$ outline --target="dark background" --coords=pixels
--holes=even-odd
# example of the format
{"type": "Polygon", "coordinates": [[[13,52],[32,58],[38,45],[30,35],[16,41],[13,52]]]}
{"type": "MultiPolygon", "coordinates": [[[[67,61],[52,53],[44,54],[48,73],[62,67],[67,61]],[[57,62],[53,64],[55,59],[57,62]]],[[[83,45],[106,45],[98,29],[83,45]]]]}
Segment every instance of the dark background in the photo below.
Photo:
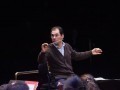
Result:
{"type": "Polygon", "coordinates": [[[111,1],[107,2],[97,1],[87,1],[83,0],[77,1],[63,0],[57,1],[59,0],[41,0],[37,1],[17,0],[12,0],[7,1],[2,1],[0,4],[0,84],[5,83],[12,79],[14,79],[14,76],[15,72],[20,71],[32,70],[37,69],[37,64],[38,66],[37,59],[38,54],[40,51],[41,43],[46,42],[50,43],[50,30],[52,26],[59,25],[63,27],[65,33],[65,37],[64,41],[69,43],[75,50],[79,51],[83,51],[90,50],[95,47],[99,47],[103,50],[103,54],[99,56],[95,56],[83,61],[79,61],[77,62],[73,61],[73,67],[75,72],[80,75],[84,73],[90,73],[94,75],[96,77],[111,78],[112,79],[116,78],[120,78],[120,71],[119,73],[120,64],[119,59],[120,61],[119,53],[120,47],[120,42],[119,37],[120,35],[118,27],[119,22],[117,21],[119,17],[119,15],[115,12],[118,12],[116,8],[117,4],[115,4],[111,1]]]}

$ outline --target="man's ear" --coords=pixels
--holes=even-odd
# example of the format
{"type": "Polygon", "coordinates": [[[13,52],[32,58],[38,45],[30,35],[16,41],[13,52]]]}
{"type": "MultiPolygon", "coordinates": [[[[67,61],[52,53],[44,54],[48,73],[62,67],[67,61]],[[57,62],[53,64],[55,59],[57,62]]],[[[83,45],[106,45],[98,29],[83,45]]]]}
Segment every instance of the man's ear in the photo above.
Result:
{"type": "Polygon", "coordinates": [[[62,39],[64,39],[64,34],[62,34],[62,39]]]}

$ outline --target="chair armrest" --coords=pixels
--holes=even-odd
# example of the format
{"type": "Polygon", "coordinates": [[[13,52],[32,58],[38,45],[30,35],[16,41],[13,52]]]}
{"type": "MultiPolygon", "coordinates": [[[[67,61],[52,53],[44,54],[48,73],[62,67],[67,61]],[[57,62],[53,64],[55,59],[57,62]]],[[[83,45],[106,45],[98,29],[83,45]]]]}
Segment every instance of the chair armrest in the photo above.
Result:
{"type": "Polygon", "coordinates": [[[15,75],[15,80],[17,80],[19,75],[29,74],[33,74],[38,73],[38,70],[31,70],[29,71],[24,71],[16,72],[15,75]]]}

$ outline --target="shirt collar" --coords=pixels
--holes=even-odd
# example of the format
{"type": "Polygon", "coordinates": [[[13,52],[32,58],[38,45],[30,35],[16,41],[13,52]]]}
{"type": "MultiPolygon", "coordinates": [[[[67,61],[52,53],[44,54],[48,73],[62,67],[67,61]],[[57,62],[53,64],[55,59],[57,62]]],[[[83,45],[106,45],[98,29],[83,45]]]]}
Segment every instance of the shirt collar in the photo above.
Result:
{"type": "MultiPolygon", "coordinates": [[[[54,42],[53,44],[58,50],[59,48],[58,47],[54,42]]],[[[65,46],[65,44],[66,43],[62,42],[62,47],[61,48],[65,46]]]]}

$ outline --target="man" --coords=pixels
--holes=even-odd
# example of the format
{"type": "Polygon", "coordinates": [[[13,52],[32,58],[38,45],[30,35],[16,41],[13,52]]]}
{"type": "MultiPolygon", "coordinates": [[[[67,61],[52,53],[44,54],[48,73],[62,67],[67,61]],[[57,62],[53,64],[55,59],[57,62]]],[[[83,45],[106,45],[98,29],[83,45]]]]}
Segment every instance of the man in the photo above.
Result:
{"type": "Polygon", "coordinates": [[[58,26],[56,26],[51,29],[51,37],[52,43],[48,44],[49,43],[43,43],[41,46],[41,51],[39,55],[38,54],[38,59],[39,63],[43,62],[43,60],[46,61],[49,67],[49,71],[54,75],[56,80],[56,84],[58,87],[65,84],[65,85],[69,86],[66,83],[70,80],[68,80],[67,79],[72,76],[74,76],[71,82],[75,80],[75,78],[78,83],[79,81],[76,77],[75,73],[73,71],[71,60],[81,60],[86,59],[93,55],[100,55],[102,52],[103,51],[99,48],[95,48],[89,51],[81,52],[77,52],[74,50],[72,48],[68,43],[63,42],[64,36],[63,30],[62,27],[58,26]],[[66,80],[67,80],[67,82],[65,82],[66,80]]]}

